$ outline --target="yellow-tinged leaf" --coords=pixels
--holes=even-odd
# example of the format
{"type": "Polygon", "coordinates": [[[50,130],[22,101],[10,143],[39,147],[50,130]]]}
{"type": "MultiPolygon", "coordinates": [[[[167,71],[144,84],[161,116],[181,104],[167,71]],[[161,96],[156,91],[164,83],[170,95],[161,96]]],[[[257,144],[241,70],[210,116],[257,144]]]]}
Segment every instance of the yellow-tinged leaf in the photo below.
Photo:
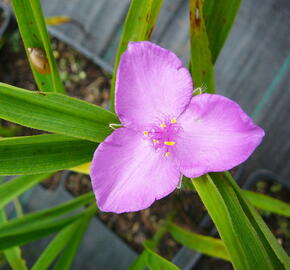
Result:
{"type": "Polygon", "coordinates": [[[90,172],[90,168],[91,162],[88,162],[72,168],[69,169],[72,171],[73,171],[85,174],[89,174],[90,172]]]}

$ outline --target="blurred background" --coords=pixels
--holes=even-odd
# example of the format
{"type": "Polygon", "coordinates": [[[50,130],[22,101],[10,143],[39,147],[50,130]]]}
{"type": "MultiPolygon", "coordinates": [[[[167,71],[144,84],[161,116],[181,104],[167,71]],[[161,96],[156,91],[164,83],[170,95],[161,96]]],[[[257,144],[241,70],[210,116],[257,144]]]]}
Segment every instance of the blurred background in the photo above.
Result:
{"type": "MultiPolygon", "coordinates": [[[[255,122],[265,129],[266,135],[262,144],[248,161],[233,172],[240,185],[271,195],[289,202],[290,166],[290,0],[243,0],[236,21],[215,66],[216,92],[231,98],[238,102],[246,112],[252,116],[255,122]]],[[[48,26],[52,39],[54,54],[58,62],[62,80],[70,95],[107,108],[109,104],[109,92],[115,57],[124,21],[130,4],[130,0],[42,0],[43,9],[46,17],[63,15],[71,18],[66,24],[48,26]]],[[[118,215],[110,214],[99,214],[99,219],[93,221],[97,224],[91,224],[91,230],[85,239],[73,269],[125,269],[142,248],[142,241],[153,236],[159,223],[172,208],[181,209],[176,222],[192,230],[204,233],[212,231],[210,226],[199,226],[205,211],[197,196],[192,203],[192,193],[184,190],[176,192],[148,209],[138,213],[118,215]]],[[[9,6],[9,1],[0,0],[0,81],[31,90],[36,88],[17,27],[9,6]]],[[[176,53],[187,67],[189,56],[189,9],[187,0],[165,0],[152,37],[152,41],[176,53]]],[[[83,175],[65,172],[60,173],[43,183],[44,187],[37,187],[22,199],[25,211],[33,211],[65,201],[69,196],[82,194],[91,189],[89,177],[83,175]]],[[[159,248],[160,253],[185,269],[193,269],[193,264],[199,269],[231,269],[228,264],[209,257],[193,262],[193,253],[179,246],[168,236],[159,248]]],[[[266,220],[287,251],[290,252],[290,223],[288,219],[263,213],[266,220]]],[[[0,120],[0,136],[30,135],[42,132],[22,127],[0,120]]],[[[38,256],[35,244],[27,246],[25,251],[30,260],[38,256]]],[[[45,239],[37,244],[44,247],[49,239],[45,239]]]]}

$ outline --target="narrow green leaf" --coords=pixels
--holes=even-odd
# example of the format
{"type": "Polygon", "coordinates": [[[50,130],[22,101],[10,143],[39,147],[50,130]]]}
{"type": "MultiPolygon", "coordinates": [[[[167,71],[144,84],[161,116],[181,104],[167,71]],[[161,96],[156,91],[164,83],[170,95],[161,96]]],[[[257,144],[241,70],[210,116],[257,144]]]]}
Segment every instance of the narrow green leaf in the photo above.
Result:
{"type": "Polygon", "coordinates": [[[265,250],[255,231],[244,212],[232,188],[221,178],[217,174],[212,177],[211,175],[206,175],[196,179],[193,179],[193,183],[196,189],[207,209],[216,226],[229,254],[231,261],[236,269],[240,270],[261,269],[261,270],[272,269],[272,266],[265,250]]]}
{"type": "Polygon", "coordinates": [[[169,223],[168,226],[169,231],[175,240],[185,246],[201,253],[211,256],[217,257],[222,259],[229,260],[229,257],[222,241],[219,239],[190,232],[178,226],[171,223],[169,223]]]}
{"type": "Polygon", "coordinates": [[[75,237],[75,234],[77,230],[80,225],[80,220],[77,220],[71,224],[61,230],[49,244],[38,259],[31,269],[32,270],[38,270],[47,269],[57,256],[65,247],[70,240],[71,239],[75,237]]]}
{"type": "Polygon", "coordinates": [[[20,137],[0,139],[0,175],[32,174],[50,172],[69,168],[92,160],[93,154],[98,145],[97,143],[77,139],[61,135],[51,134],[47,134],[45,135],[40,135],[20,137]]]}
{"type": "Polygon", "coordinates": [[[289,217],[290,217],[290,204],[284,202],[266,195],[251,191],[246,190],[242,190],[242,193],[252,205],[260,209],[264,210],[284,216],[289,217]]]}
{"type": "Polygon", "coordinates": [[[145,246],[147,253],[147,266],[148,266],[150,270],[176,270],[181,269],[169,261],[159,255],[152,250],[148,247],[145,246]]]}
{"type": "Polygon", "coordinates": [[[5,234],[12,234],[22,229],[24,230],[33,227],[37,227],[41,224],[52,223],[57,220],[61,216],[67,215],[69,213],[77,209],[86,204],[95,200],[94,194],[91,192],[88,193],[67,202],[57,206],[28,214],[21,218],[11,220],[7,223],[0,226],[0,235],[5,234]]]}
{"type": "Polygon", "coordinates": [[[13,8],[18,24],[25,48],[30,62],[34,77],[38,86],[41,91],[49,91],[60,92],[65,93],[64,88],[59,75],[55,59],[54,59],[43,15],[39,0],[28,1],[24,0],[12,0],[12,4],[13,8]],[[42,74],[35,69],[31,63],[31,60],[29,56],[28,48],[34,48],[41,49],[44,51],[48,61],[50,72],[50,74],[42,74]]]}
{"type": "Polygon", "coordinates": [[[203,17],[203,5],[204,5],[202,0],[190,0],[190,55],[190,68],[194,83],[195,88],[201,87],[205,87],[209,93],[214,93],[214,72],[213,67],[207,34],[203,17]]]}
{"type": "MultiPolygon", "coordinates": [[[[26,226],[25,228],[17,227],[19,228],[14,228],[13,232],[9,232],[3,231],[3,226],[0,227],[0,250],[4,250],[16,246],[21,245],[32,242],[38,239],[42,238],[51,234],[59,231],[66,226],[70,224],[79,218],[83,217],[82,213],[72,216],[63,218],[58,220],[43,222],[44,221],[39,222],[33,226],[26,226]]],[[[3,225],[9,225],[9,222],[3,225]]]]}
{"type": "Polygon", "coordinates": [[[44,93],[25,90],[5,84],[0,83],[0,118],[33,128],[61,134],[97,142],[104,140],[112,131],[108,124],[113,123],[119,123],[118,119],[116,115],[102,108],[86,102],[57,93],[44,93]]]}
{"type": "Polygon", "coordinates": [[[132,41],[141,41],[150,39],[151,34],[158,16],[160,9],[162,5],[162,0],[132,0],[130,6],[126,19],[123,32],[120,41],[115,62],[111,88],[111,110],[114,111],[114,96],[116,76],[117,71],[121,55],[126,49],[129,42],[132,41]]]}
{"type": "MultiPolygon", "coordinates": [[[[21,194],[37,184],[41,181],[49,177],[52,174],[40,174],[38,175],[30,175],[17,177],[0,185],[0,209],[12,200],[21,194]]],[[[1,154],[1,149],[0,152],[1,154]]]]}
{"type": "MultiPolygon", "coordinates": [[[[13,270],[27,270],[26,263],[24,259],[22,258],[21,253],[21,249],[17,246],[14,247],[9,249],[4,250],[3,252],[6,259],[10,266],[13,270]]],[[[5,212],[5,210],[0,208],[0,225],[5,223],[7,222],[7,218],[5,212]]],[[[0,194],[0,198],[2,198],[1,196],[0,194]]],[[[2,182],[1,180],[0,183],[2,182]]]]}
{"type": "Polygon", "coordinates": [[[283,249],[269,229],[259,214],[255,210],[247,201],[242,194],[239,187],[229,173],[226,172],[218,176],[223,177],[226,182],[231,185],[238,198],[241,205],[245,213],[249,219],[256,232],[263,244],[263,245],[267,252],[272,264],[273,264],[273,269],[286,270],[290,269],[290,259],[286,252],[283,249]]]}
{"type": "Polygon", "coordinates": [[[147,250],[144,250],[136,259],[129,267],[128,270],[144,270],[147,265],[147,257],[148,253],[147,250]]]}
{"type": "Polygon", "coordinates": [[[207,33],[211,52],[212,58],[213,63],[215,63],[218,56],[225,42],[228,35],[233,24],[240,6],[242,0],[233,0],[213,1],[206,0],[204,3],[204,16],[206,28],[207,33]]]}
{"type": "Polygon", "coordinates": [[[54,269],[57,270],[69,270],[81,241],[86,231],[90,221],[96,212],[97,208],[95,204],[94,204],[89,207],[85,210],[84,216],[81,220],[77,230],[73,238],[68,242],[67,246],[64,251],[60,258],[56,264],[54,269]]]}

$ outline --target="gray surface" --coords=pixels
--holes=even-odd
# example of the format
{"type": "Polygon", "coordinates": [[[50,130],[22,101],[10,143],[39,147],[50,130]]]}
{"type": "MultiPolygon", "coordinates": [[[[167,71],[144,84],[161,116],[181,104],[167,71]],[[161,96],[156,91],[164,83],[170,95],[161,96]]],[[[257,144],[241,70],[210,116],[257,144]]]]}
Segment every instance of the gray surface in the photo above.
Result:
{"type": "MultiPolygon", "coordinates": [[[[289,141],[290,127],[289,121],[290,107],[290,86],[289,82],[290,72],[290,0],[258,0],[254,1],[244,0],[242,4],[235,24],[215,67],[216,88],[217,92],[238,101],[247,113],[254,113],[254,118],[266,131],[266,136],[261,146],[247,163],[245,167],[245,172],[243,177],[247,177],[253,169],[265,168],[285,178],[289,178],[290,172],[290,145],[289,141]]],[[[50,32],[54,35],[70,44],[107,70],[112,71],[117,46],[128,6],[130,0],[75,0],[71,1],[65,0],[42,0],[44,10],[46,15],[67,15],[72,17],[84,27],[85,31],[73,24],[69,24],[50,28],[50,32]]],[[[165,0],[152,37],[153,41],[177,53],[187,65],[189,52],[188,0],[165,0]]]]}
{"type": "MultiPolygon", "coordinates": [[[[93,218],[86,232],[76,256],[71,269],[76,270],[82,269],[89,270],[122,270],[127,269],[128,265],[133,261],[136,255],[132,250],[117,237],[105,226],[96,218],[93,218]]],[[[72,199],[72,196],[61,187],[52,192],[44,189],[40,186],[36,186],[25,203],[27,205],[24,209],[26,213],[35,211],[51,207],[72,199]]],[[[23,250],[24,256],[27,260],[29,265],[33,262],[35,262],[48,243],[51,237],[47,237],[25,246],[23,250]]]]}

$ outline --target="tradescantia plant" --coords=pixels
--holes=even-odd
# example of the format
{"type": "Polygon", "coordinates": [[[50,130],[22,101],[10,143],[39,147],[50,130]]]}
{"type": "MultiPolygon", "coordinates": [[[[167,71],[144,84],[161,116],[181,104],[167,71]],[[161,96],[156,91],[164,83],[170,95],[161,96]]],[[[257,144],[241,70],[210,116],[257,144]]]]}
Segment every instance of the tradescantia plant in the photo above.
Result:
{"type": "Polygon", "coordinates": [[[239,0],[214,1],[190,0],[190,29],[191,45],[190,74],[177,57],[171,52],[145,40],[149,40],[162,4],[162,0],[132,0],[118,50],[111,92],[111,111],[65,95],[52,52],[39,0],[11,0],[27,54],[39,91],[31,91],[0,83],[0,115],[2,119],[55,134],[0,139],[0,175],[23,175],[0,185],[0,248],[12,269],[28,269],[22,258],[19,246],[54,233],[56,235],[31,269],[46,269],[57,259],[54,269],[69,269],[87,225],[97,210],[94,195],[100,210],[118,212],[137,211],[150,206],[155,200],[164,197],[178,186],[182,174],[192,179],[186,179],[190,188],[196,190],[215,224],[221,239],[191,233],[175,225],[172,218],[167,219],[152,239],[145,241],[144,250],[129,269],[179,269],[175,265],[158,255],[155,250],[162,237],[167,231],[179,242],[197,251],[230,261],[236,269],[290,269],[289,258],[252,205],[289,216],[289,205],[270,198],[242,191],[228,172],[223,172],[245,161],[260,143],[264,133],[241,109],[238,104],[224,97],[214,94],[213,65],[224,43],[240,4],[239,0]],[[89,193],[61,205],[7,221],[3,207],[18,196],[55,172],[66,168],[88,174],[90,167],[94,194],[89,193]],[[199,86],[207,85],[211,94],[198,92],[199,86]],[[90,205],[77,214],[71,212],[85,205],[90,205]],[[44,65],[36,65],[35,61],[42,61],[44,65]]]}

